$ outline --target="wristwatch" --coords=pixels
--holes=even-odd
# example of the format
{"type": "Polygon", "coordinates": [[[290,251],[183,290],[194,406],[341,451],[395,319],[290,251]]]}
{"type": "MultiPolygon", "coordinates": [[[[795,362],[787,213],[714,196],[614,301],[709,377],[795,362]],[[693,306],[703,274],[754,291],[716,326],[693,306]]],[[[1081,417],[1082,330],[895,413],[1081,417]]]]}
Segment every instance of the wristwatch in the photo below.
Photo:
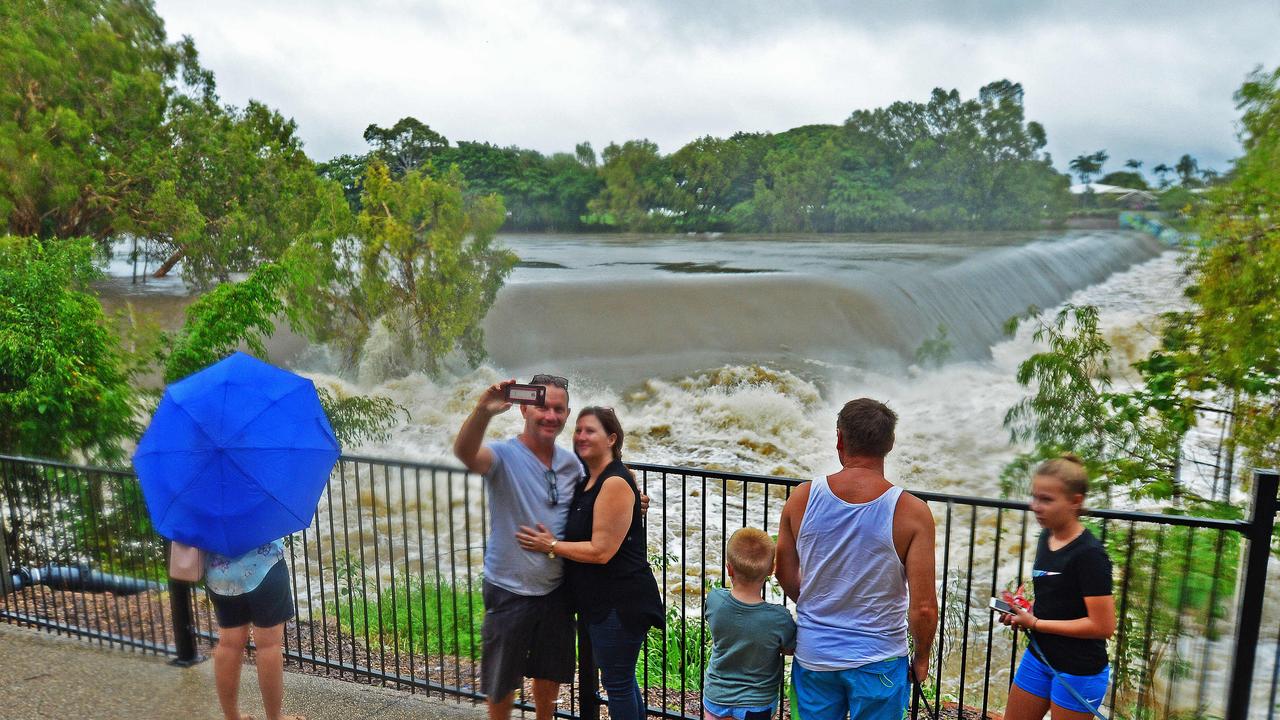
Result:
{"type": "Polygon", "coordinates": [[[555,546],[558,542],[558,540],[552,540],[549,546],[547,553],[547,557],[551,559],[556,559],[555,549],[554,551],[555,546]]]}

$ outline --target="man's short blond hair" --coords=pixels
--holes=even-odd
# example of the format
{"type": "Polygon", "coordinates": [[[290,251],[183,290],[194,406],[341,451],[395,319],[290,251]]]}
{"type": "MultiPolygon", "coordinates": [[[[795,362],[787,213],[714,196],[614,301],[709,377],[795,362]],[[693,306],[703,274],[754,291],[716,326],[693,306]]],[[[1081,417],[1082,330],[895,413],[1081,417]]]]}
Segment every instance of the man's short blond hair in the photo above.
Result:
{"type": "Polygon", "coordinates": [[[749,583],[760,582],[774,571],[776,545],[773,539],[762,530],[752,527],[745,527],[735,532],[728,541],[726,552],[726,560],[737,578],[749,583]]]}

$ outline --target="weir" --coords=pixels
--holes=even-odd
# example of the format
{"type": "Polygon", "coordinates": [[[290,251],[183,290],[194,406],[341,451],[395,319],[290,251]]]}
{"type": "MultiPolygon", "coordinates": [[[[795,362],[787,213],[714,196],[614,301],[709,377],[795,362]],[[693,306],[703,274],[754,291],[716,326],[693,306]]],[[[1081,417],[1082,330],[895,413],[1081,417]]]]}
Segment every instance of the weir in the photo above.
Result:
{"type": "Polygon", "coordinates": [[[887,254],[883,244],[832,244],[828,268],[816,267],[803,258],[790,265],[771,254],[760,258],[749,242],[736,255],[733,266],[765,270],[749,274],[682,274],[639,268],[624,274],[610,267],[593,279],[588,273],[562,273],[568,281],[525,282],[511,283],[503,290],[485,322],[486,343],[495,364],[515,371],[529,366],[531,360],[619,381],[690,372],[727,363],[772,362],[788,365],[811,360],[885,369],[906,366],[922,343],[944,328],[955,359],[982,359],[1001,336],[1004,322],[1031,306],[1052,307],[1073,293],[1166,249],[1153,238],[1133,231],[1075,233],[1013,245],[964,244],[900,245],[887,254]]]}

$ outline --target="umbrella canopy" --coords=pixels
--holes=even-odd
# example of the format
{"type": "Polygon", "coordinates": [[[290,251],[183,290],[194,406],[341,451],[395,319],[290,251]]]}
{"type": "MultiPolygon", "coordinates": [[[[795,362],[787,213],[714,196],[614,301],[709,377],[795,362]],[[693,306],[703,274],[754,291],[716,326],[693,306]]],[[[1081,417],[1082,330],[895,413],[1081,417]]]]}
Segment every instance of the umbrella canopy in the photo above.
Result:
{"type": "Polygon", "coordinates": [[[239,352],[168,387],[132,459],[152,521],[160,535],[231,558],[309,526],[340,450],[311,381],[239,352]]]}

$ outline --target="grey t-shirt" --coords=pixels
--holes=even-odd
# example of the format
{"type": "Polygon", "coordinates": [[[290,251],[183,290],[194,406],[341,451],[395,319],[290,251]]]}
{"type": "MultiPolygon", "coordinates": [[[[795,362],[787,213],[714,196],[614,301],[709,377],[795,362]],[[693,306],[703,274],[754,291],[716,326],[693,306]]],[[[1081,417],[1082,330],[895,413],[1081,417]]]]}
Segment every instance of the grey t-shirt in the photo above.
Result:
{"type": "Polygon", "coordinates": [[[557,446],[552,461],[555,476],[556,496],[554,506],[547,476],[547,468],[518,437],[505,441],[486,444],[494,456],[494,463],[484,478],[490,513],[490,531],[484,561],[484,574],[487,581],[513,593],[528,596],[546,595],[558,587],[563,577],[563,561],[522,549],[516,542],[515,535],[521,525],[533,527],[542,522],[557,538],[562,534],[574,488],[583,475],[581,463],[574,454],[557,446]]]}
{"type": "Polygon", "coordinates": [[[708,594],[704,604],[704,614],[713,639],[713,646],[704,681],[704,697],[714,703],[729,706],[760,707],[773,704],[777,700],[783,672],[783,658],[780,651],[795,649],[796,625],[789,611],[780,605],[766,602],[750,605],[735,599],[729,589],[719,588],[708,594]]]}

